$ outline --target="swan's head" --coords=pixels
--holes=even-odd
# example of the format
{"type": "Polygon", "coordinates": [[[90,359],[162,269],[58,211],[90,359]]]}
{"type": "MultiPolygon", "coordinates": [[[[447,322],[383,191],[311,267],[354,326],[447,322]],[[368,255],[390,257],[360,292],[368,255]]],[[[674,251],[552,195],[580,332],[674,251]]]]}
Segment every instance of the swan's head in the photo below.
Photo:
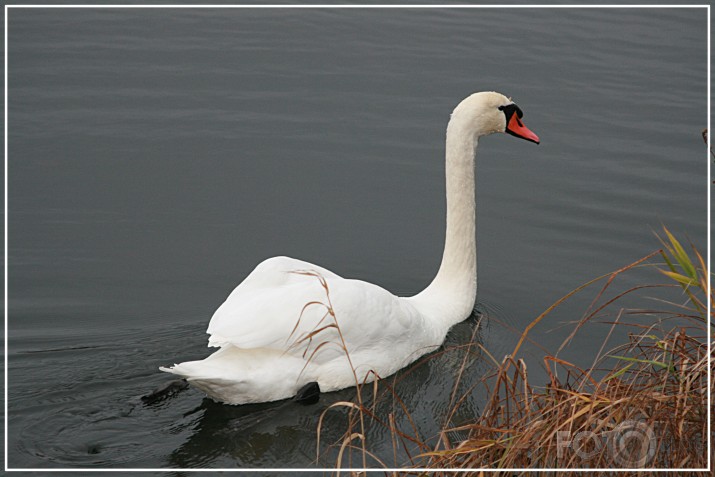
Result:
{"type": "Polygon", "coordinates": [[[539,137],[528,129],[522,122],[523,112],[511,99],[497,92],[479,92],[471,95],[462,101],[454,110],[448,128],[456,128],[465,134],[471,134],[477,137],[499,132],[506,133],[539,144],[539,137]]]}

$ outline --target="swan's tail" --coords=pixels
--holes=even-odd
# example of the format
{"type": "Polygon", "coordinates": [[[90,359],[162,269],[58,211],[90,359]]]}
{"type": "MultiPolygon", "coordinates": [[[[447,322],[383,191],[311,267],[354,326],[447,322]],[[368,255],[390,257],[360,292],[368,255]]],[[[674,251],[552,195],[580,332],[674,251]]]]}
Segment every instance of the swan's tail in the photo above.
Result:
{"type": "Polygon", "coordinates": [[[274,401],[293,397],[299,388],[311,379],[302,373],[305,361],[277,350],[265,348],[241,349],[229,345],[222,348],[205,359],[177,364],[171,367],[159,367],[161,371],[178,375],[186,379],[188,383],[205,393],[210,397],[218,401],[231,404],[239,404],[274,401]]]}

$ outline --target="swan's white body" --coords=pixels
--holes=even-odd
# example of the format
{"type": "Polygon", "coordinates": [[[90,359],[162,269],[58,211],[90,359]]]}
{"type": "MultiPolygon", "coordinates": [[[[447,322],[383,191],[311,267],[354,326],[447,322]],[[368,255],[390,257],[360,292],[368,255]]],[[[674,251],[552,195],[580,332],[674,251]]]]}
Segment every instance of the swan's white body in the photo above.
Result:
{"type": "Polygon", "coordinates": [[[446,152],[447,228],[443,259],[436,277],[424,291],[413,297],[398,297],[378,286],[362,281],[343,278],[319,266],[286,257],[276,257],[264,261],[236,288],[214,314],[207,331],[210,335],[209,346],[219,346],[219,350],[203,360],[186,362],[162,370],[185,377],[190,383],[216,400],[233,404],[272,401],[293,397],[304,384],[317,381],[321,391],[337,390],[379,377],[387,377],[442,344],[450,327],[468,317],[474,306],[476,294],[475,189],[474,157],[478,137],[495,132],[505,132],[507,120],[499,107],[513,103],[500,93],[475,93],[463,101],[454,110],[447,129],[446,152]]]}

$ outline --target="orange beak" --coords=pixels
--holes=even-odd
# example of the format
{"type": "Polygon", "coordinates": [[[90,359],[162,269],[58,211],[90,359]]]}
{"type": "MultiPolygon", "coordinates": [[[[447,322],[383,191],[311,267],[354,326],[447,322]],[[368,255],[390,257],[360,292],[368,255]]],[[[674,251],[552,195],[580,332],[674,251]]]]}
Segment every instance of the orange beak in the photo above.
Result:
{"type": "Polygon", "coordinates": [[[506,132],[520,138],[539,144],[540,142],[539,137],[525,126],[519,118],[517,114],[512,114],[510,118],[506,128],[506,132]]]}

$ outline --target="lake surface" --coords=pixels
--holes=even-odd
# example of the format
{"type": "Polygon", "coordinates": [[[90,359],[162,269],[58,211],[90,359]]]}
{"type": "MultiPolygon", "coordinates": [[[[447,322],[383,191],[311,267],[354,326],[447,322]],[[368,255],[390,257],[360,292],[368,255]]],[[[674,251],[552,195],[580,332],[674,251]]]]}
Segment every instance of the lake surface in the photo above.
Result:
{"type": "MultiPolygon", "coordinates": [[[[355,397],[352,390],[323,395],[318,405],[303,407],[291,402],[235,407],[214,403],[193,389],[149,407],[138,398],[171,379],[157,367],[208,355],[206,327],[214,310],[259,261],[274,255],[288,255],[324,266],[341,275],[369,280],[403,296],[416,293],[429,283],[439,264],[444,238],[444,132],[450,112],[463,97],[478,90],[497,90],[511,96],[524,111],[524,121],[543,140],[540,146],[499,134],[480,141],[477,164],[478,313],[451,331],[447,346],[477,341],[499,360],[512,349],[519,331],[558,298],[590,279],[628,264],[660,247],[652,232],[664,224],[705,251],[707,236],[707,152],[700,133],[707,125],[707,30],[705,9],[397,9],[11,9],[9,13],[8,194],[8,453],[10,468],[314,467],[317,420],[331,402],[355,397]]],[[[464,352],[455,350],[401,373],[398,390],[425,439],[437,435],[464,352]]],[[[579,318],[595,296],[595,290],[576,297],[532,332],[538,344],[553,351],[571,330],[559,325],[579,318]]],[[[561,356],[588,367],[608,329],[595,326],[561,356]]],[[[392,465],[393,445],[384,429],[370,429],[369,444],[392,465]]],[[[333,443],[346,428],[339,411],[328,415],[321,439],[333,443]]],[[[463,383],[468,386],[482,378],[490,365],[484,357],[471,359],[463,383]]],[[[463,407],[477,413],[483,395],[476,391],[463,407]]],[[[624,278],[624,286],[654,279],[636,272],[624,278]]],[[[532,374],[539,380],[540,351],[534,346],[532,374]]]]}

